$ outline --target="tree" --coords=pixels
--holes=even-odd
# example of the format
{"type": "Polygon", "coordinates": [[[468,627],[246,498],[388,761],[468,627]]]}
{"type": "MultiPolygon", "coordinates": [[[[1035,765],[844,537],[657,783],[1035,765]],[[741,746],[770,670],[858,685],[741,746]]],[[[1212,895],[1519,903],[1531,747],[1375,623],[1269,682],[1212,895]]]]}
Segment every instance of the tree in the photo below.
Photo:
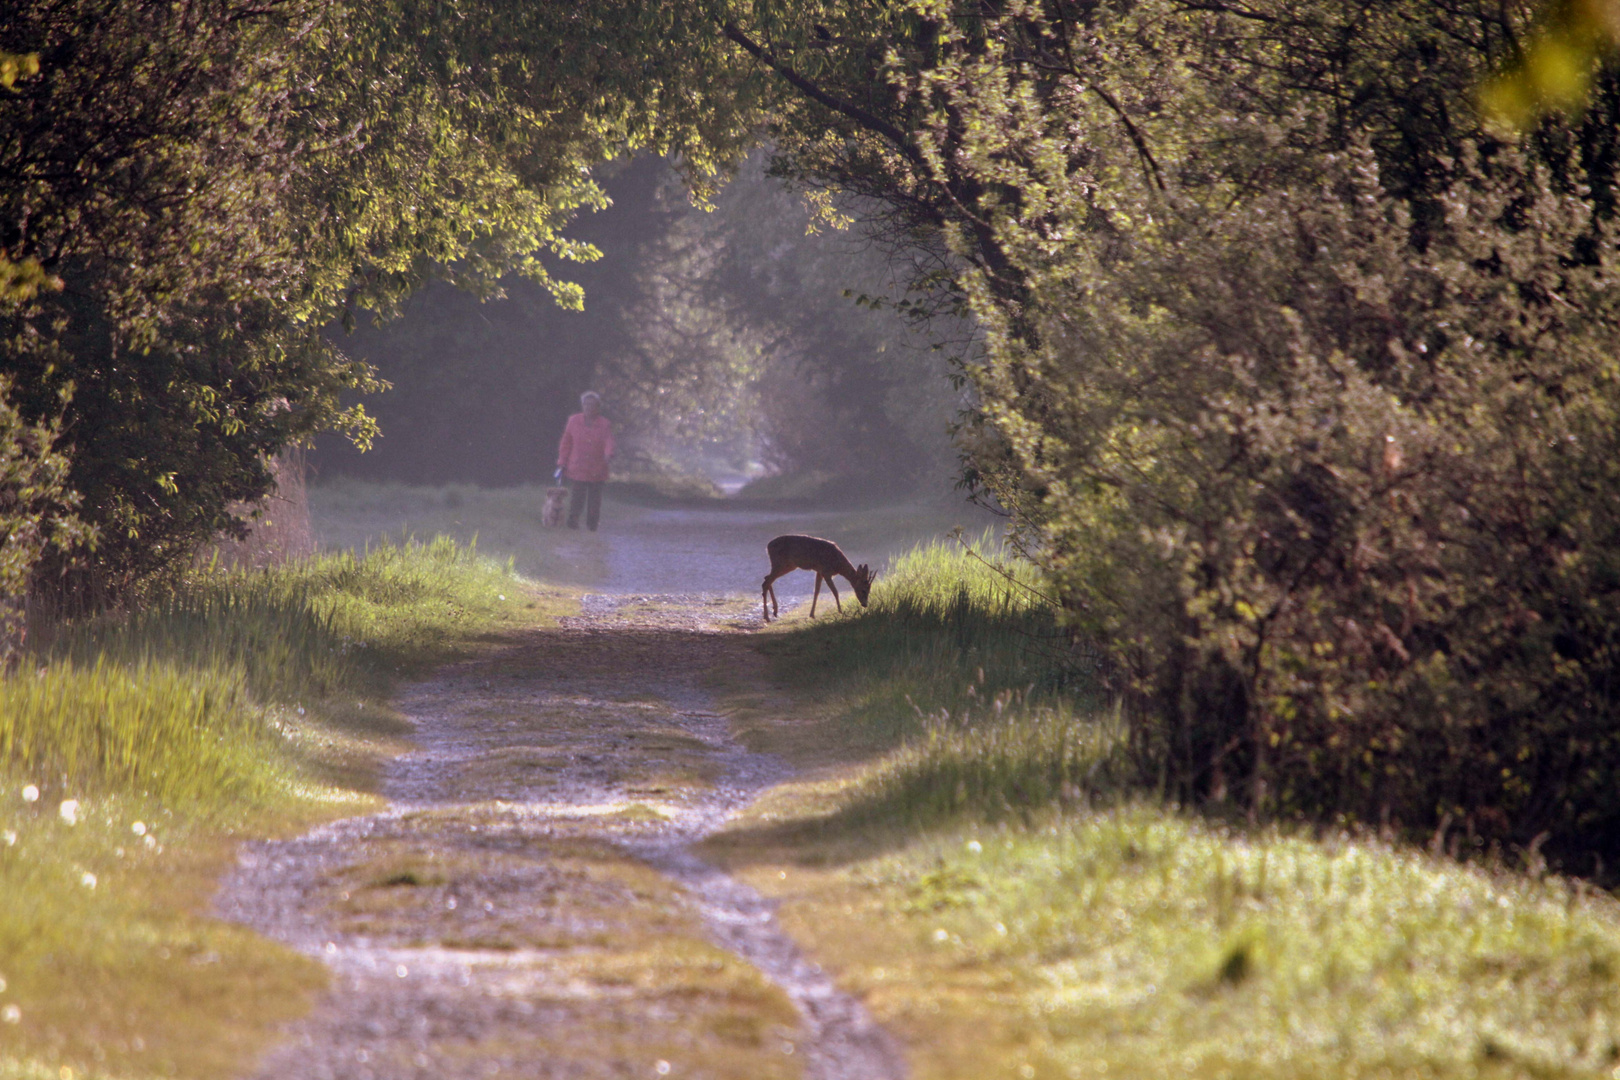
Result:
{"type": "Polygon", "coordinates": [[[560,232],[574,211],[601,198],[587,171],[596,161],[639,146],[680,154],[696,181],[707,176],[747,138],[748,81],[719,69],[720,52],[666,54],[658,35],[678,33],[681,13],[657,7],[630,19],[614,6],[375,4],[136,0],[37,1],[0,11],[0,40],[38,54],[40,70],[0,98],[0,247],[9,262],[65,283],[0,312],[0,370],[14,378],[14,403],[29,423],[47,422],[71,388],[62,428],[70,475],[100,542],[64,553],[69,586],[89,596],[123,588],[187,559],[199,540],[234,526],[230,508],[266,492],[272,454],[323,429],[344,429],[363,444],[374,428],[344,393],[377,388],[371,369],[346,357],[319,329],[341,314],[393,312],[408,294],[437,276],[488,294],[504,272],[520,271],[572,304],[578,291],[553,279],[536,254],[590,258],[560,232]]]}
{"type": "Polygon", "coordinates": [[[1184,799],[1239,799],[1257,810],[1341,811],[1429,828],[1449,814],[1482,834],[1524,843],[1545,830],[1568,852],[1615,834],[1615,553],[1615,374],[1613,74],[1600,77],[1587,114],[1550,118],[1521,138],[1490,131],[1472,106],[1476,89],[1527,33],[1531,11],[1493,4],[1287,4],[1166,1],[1128,4],[912,5],[883,13],[755,6],[726,32],[801,97],[793,128],[778,135],[791,175],[885,198],[902,226],[947,233],[960,260],[952,282],[987,331],[983,360],[968,366],[990,434],[976,474],[1012,511],[1027,549],[1048,567],[1075,627],[1110,642],[1128,673],[1143,763],[1184,799]],[[817,138],[810,115],[835,133],[817,138]]]}

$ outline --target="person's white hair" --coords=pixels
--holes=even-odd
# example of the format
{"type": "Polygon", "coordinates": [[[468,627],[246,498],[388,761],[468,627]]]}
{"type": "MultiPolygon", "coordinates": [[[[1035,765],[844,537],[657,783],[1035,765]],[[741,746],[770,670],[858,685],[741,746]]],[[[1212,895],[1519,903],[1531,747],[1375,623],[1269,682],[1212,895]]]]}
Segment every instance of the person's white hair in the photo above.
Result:
{"type": "Polygon", "coordinates": [[[589,390],[581,394],[580,401],[582,405],[589,400],[594,400],[601,403],[601,395],[595,391],[589,390]]]}

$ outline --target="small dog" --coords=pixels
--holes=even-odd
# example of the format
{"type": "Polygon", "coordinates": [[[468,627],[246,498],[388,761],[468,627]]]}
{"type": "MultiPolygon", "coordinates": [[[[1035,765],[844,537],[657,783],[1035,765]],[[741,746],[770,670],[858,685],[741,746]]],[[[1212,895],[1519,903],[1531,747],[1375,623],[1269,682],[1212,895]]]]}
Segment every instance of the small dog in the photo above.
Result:
{"type": "Polygon", "coordinates": [[[568,487],[551,487],[546,490],[545,502],[542,512],[542,526],[550,528],[555,528],[563,524],[564,508],[570,493],[568,487]]]}

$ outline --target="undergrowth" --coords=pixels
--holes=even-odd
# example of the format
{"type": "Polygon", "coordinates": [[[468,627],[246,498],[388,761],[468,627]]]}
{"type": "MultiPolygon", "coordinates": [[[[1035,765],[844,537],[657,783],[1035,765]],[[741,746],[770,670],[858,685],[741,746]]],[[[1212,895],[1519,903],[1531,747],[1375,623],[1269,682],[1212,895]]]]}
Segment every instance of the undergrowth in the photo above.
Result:
{"type": "Polygon", "coordinates": [[[479,647],[506,627],[533,623],[562,604],[468,547],[443,539],[332,555],[261,571],[200,570],[131,610],[77,620],[35,620],[28,654],[0,679],[0,1078],[36,1075],[206,1076],[235,1071],[276,1022],[294,1015],[324,978],[318,965],[207,916],[209,897],[238,836],[274,834],[366,805],[381,759],[406,730],[386,704],[392,681],[479,647]]]}

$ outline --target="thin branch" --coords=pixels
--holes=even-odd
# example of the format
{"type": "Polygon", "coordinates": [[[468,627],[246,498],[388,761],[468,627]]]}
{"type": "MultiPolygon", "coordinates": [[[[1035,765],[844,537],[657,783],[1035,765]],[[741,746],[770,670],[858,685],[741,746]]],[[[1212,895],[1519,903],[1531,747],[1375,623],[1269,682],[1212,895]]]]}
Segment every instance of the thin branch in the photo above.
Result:
{"type": "Polygon", "coordinates": [[[797,72],[770,49],[753,40],[732,21],[727,21],[722,28],[727,37],[813,100],[889,140],[903,154],[916,165],[925,166],[924,159],[907,135],[898,128],[865,109],[836,97],[797,72]]]}
{"type": "Polygon", "coordinates": [[[1097,95],[1119,118],[1133,144],[1149,175],[1149,180],[1162,192],[1167,190],[1160,168],[1144,137],[1118,100],[1093,79],[1082,76],[1075,59],[1067,19],[1059,18],[1060,39],[1069,73],[1097,95]]]}
{"type": "Polygon", "coordinates": [[[1140,131],[1127,114],[1120,103],[1107,91],[1088,79],[1085,84],[1112,109],[1121,121],[1136,150],[1150,171],[1152,180],[1162,193],[1167,190],[1160,168],[1140,131]]]}
{"type": "Polygon", "coordinates": [[[1239,18],[1271,24],[1275,24],[1281,21],[1274,16],[1246,8],[1236,4],[1215,2],[1195,2],[1195,0],[1181,0],[1178,6],[1188,10],[1219,14],[1228,14],[1239,18]]]}

